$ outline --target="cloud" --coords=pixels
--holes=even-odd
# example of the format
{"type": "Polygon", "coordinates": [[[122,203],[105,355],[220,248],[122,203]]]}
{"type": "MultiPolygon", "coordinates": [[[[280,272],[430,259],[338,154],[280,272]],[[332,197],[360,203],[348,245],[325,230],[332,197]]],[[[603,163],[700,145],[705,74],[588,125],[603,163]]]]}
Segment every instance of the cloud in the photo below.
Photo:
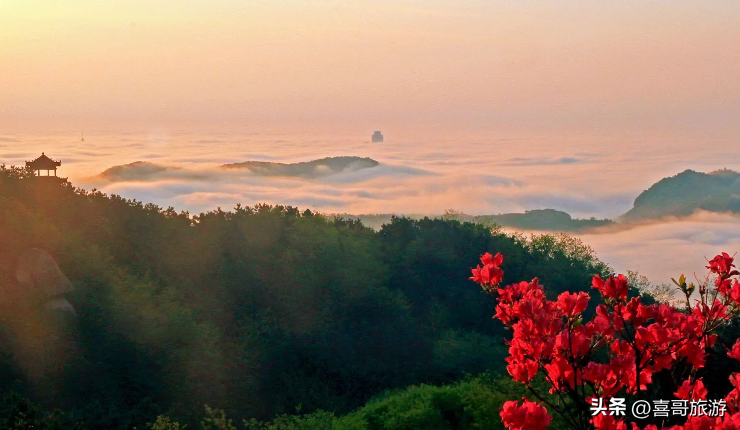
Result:
{"type": "Polygon", "coordinates": [[[281,204],[293,205],[300,207],[308,207],[312,209],[318,209],[322,207],[331,206],[335,206],[342,203],[342,198],[332,198],[317,196],[301,196],[303,197],[291,198],[288,200],[275,202],[281,204]]]}
{"type": "Polygon", "coordinates": [[[481,177],[483,184],[490,186],[497,186],[501,185],[510,186],[515,186],[519,187],[524,186],[525,182],[518,180],[506,177],[490,175],[484,175],[481,177]]]}
{"type": "MultiPolygon", "coordinates": [[[[669,218],[646,222],[624,224],[620,223],[591,230],[577,235],[584,243],[592,247],[600,259],[608,263],[618,273],[624,273],[628,270],[637,271],[646,276],[655,284],[670,283],[670,278],[684,274],[694,282],[701,281],[706,277],[706,260],[722,252],[734,253],[740,251],[740,215],[699,211],[689,217],[679,218],[669,218]]],[[[539,233],[532,231],[527,231],[523,233],[539,233]]],[[[515,229],[505,229],[511,232],[515,229]]]]}
{"type": "Polygon", "coordinates": [[[433,176],[438,175],[433,172],[421,169],[400,165],[395,165],[382,163],[371,169],[363,169],[345,173],[341,175],[328,176],[320,179],[322,182],[339,184],[342,183],[358,183],[372,180],[378,178],[394,178],[399,179],[418,176],[433,176]]]}
{"type": "MultiPolygon", "coordinates": [[[[707,172],[723,167],[740,170],[740,162],[720,151],[706,151],[705,139],[659,141],[633,137],[588,137],[580,141],[572,137],[525,138],[507,135],[466,138],[408,137],[378,145],[363,143],[368,136],[312,136],[277,134],[170,134],[154,142],[148,134],[134,133],[124,136],[98,134],[83,143],[60,135],[22,135],[23,142],[5,142],[2,156],[15,155],[14,161],[34,158],[43,151],[64,162],[59,173],[77,185],[88,189],[96,187],[102,191],[195,213],[209,210],[261,203],[292,205],[328,213],[439,214],[451,208],[473,215],[497,214],[548,208],[563,210],[576,218],[615,218],[630,209],[636,196],[661,179],[689,168],[707,172]],[[377,167],[341,170],[332,175],[265,176],[243,169],[220,169],[220,165],[248,160],[289,164],[349,154],[379,161],[377,167]],[[109,167],[138,161],[145,163],[121,169],[109,178],[93,177],[109,167]],[[197,143],[216,140],[220,143],[197,143]]],[[[638,225],[619,224],[583,235],[585,242],[594,246],[600,257],[620,271],[636,269],[657,280],[665,280],[667,275],[702,273],[703,258],[724,250],[734,253],[740,242],[733,231],[740,231],[740,219],[698,212],[687,220],[669,219],[638,225]]]]}
{"type": "Polygon", "coordinates": [[[0,157],[12,159],[31,158],[32,154],[27,152],[25,153],[4,153],[0,154],[0,157]]]}
{"type": "Polygon", "coordinates": [[[264,153],[247,153],[241,155],[241,158],[245,159],[256,160],[277,160],[280,158],[273,155],[271,155],[264,153]]]}
{"type": "Polygon", "coordinates": [[[588,162],[582,158],[572,157],[561,157],[557,158],[545,157],[514,157],[500,164],[510,166],[536,166],[559,165],[564,165],[582,163],[588,162]]]}
{"type": "Polygon", "coordinates": [[[76,154],[84,156],[93,157],[105,157],[113,155],[110,153],[101,152],[87,151],[83,151],[75,150],[77,151],[72,151],[76,154]]]}
{"type": "Polygon", "coordinates": [[[584,217],[602,210],[605,204],[624,206],[630,204],[634,199],[632,195],[626,194],[614,194],[603,196],[597,200],[587,193],[578,193],[575,189],[573,193],[561,192],[563,193],[535,191],[528,193],[525,192],[512,195],[510,199],[511,201],[519,204],[523,210],[536,209],[544,209],[548,208],[562,210],[569,213],[584,217]]]}
{"type": "Polygon", "coordinates": [[[740,251],[740,216],[735,215],[698,212],[691,217],[625,226],[615,226],[582,236],[583,240],[594,248],[601,259],[608,262],[619,271],[629,270],[637,270],[647,276],[655,283],[670,282],[670,277],[677,277],[682,273],[694,280],[694,273],[702,280],[706,273],[706,260],[721,252],[733,253],[740,251]]]}
{"type": "Polygon", "coordinates": [[[381,197],[376,194],[367,191],[361,190],[353,193],[358,197],[373,199],[380,199],[381,197]]]}
{"type": "Polygon", "coordinates": [[[15,138],[5,137],[0,137],[0,142],[14,143],[19,142],[21,141],[15,138]]]}
{"type": "Polygon", "coordinates": [[[423,160],[449,160],[450,156],[451,155],[447,152],[432,152],[430,153],[421,155],[419,158],[423,160]]]}
{"type": "MultiPolygon", "coordinates": [[[[651,228],[656,226],[685,225],[699,226],[703,225],[710,226],[718,224],[736,224],[740,225],[740,214],[728,212],[724,213],[711,212],[703,210],[697,210],[692,215],[679,217],[672,216],[655,219],[640,220],[631,222],[621,222],[591,230],[588,234],[598,235],[602,234],[607,235],[625,232],[645,228],[651,228]]],[[[682,233],[688,237],[691,233],[687,230],[682,233]]]]}
{"type": "Polygon", "coordinates": [[[204,163],[225,164],[232,160],[225,158],[209,157],[203,156],[205,157],[181,158],[171,160],[172,162],[177,163],[189,163],[191,164],[204,163]]]}

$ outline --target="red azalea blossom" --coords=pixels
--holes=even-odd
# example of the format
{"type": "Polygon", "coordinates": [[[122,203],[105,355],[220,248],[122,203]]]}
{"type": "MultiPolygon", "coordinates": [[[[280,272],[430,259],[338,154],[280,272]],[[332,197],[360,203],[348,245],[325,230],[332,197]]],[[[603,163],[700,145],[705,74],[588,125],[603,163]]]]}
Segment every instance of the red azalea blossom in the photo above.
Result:
{"type": "Polygon", "coordinates": [[[733,264],[734,258],[727,254],[728,253],[723,252],[723,253],[714,257],[713,259],[709,261],[709,265],[705,267],[710,270],[712,273],[720,275],[722,277],[737,275],[739,273],[735,270],[731,270],[736,266],[733,264]]]}
{"type": "Polygon", "coordinates": [[[738,303],[740,303],[740,283],[737,279],[733,279],[733,281],[732,286],[731,286],[729,291],[729,295],[733,302],[738,303]]]}
{"type": "MultiPolygon", "coordinates": [[[[710,260],[707,268],[719,278],[713,288],[708,282],[699,286],[699,299],[692,298],[693,286],[687,287],[682,276],[679,285],[686,296],[687,309],[681,310],[666,304],[644,305],[639,297],[628,298],[629,286],[626,277],[618,275],[603,279],[597,275],[593,277],[592,285],[601,295],[603,303],[598,305],[594,316],[584,323],[582,314],[588,306],[589,296],[586,292],[563,292],[554,300],[548,299],[537,279],[501,287],[503,256],[486,253],[481,258],[482,267],[473,270],[473,279],[497,300],[495,317],[512,331],[512,339],[505,341],[509,347],[507,370],[513,379],[529,386],[535,376],[541,371],[550,387],[550,393],[573,400],[569,405],[560,402],[549,404],[576,429],[641,430],[639,425],[611,415],[591,416],[587,406],[591,401],[588,391],[601,398],[628,397],[649,389],[656,373],[682,365],[690,365],[692,370],[690,377],[682,382],[674,395],[681,400],[706,400],[708,392],[701,378],[696,377],[696,370],[704,367],[709,350],[717,341],[716,330],[740,314],[740,284],[733,258],[724,252],[710,260]]],[[[723,417],[691,417],[684,424],[667,427],[673,430],[740,430],[740,373],[733,373],[729,378],[734,389],[725,397],[728,413],[723,417]]],[[[545,407],[525,399],[521,406],[516,402],[506,402],[500,413],[507,429],[544,429],[551,420],[545,407]]],[[[740,361],[740,339],[726,352],[729,357],[740,361]]],[[[647,425],[642,430],[659,430],[656,425],[647,425]]]]}
{"type": "Polygon", "coordinates": [[[503,261],[503,256],[498,252],[495,257],[489,253],[485,253],[481,258],[481,263],[484,263],[482,268],[479,264],[476,269],[472,269],[473,276],[469,278],[479,284],[494,286],[498,285],[501,281],[503,277],[503,271],[498,267],[503,261]]]}
{"type": "Polygon", "coordinates": [[[728,353],[728,356],[736,360],[740,360],[740,339],[738,339],[733,345],[731,349],[728,353]]]}
{"type": "Polygon", "coordinates": [[[590,297],[589,297],[587,293],[581,292],[572,294],[564,291],[558,298],[557,302],[560,309],[564,315],[569,317],[582,312],[586,309],[590,297]]]}
{"type": "Polygon", "coordinates": [[[504,403],[500,413],[503,423],[510,430],[542,430],[546,429],[552,419],[548,414],[546,409],[539,404],[530,401],[525,398],[521,406],[515,401],[508,401],[504,403]]]}
{"type": "Polygon", "coordinates": [[[481,263],[485,265],[492,265],[497,267],[501,265],[503,262],[503,256],[501,253],[497,253],[494,257],[489,253],[485,253],[481,258],[481,263]]]}
{"type": "Polygon", "coordinates": [[[592,288],[596,289],[605,297],[620,300],[626,299],[628,291],[627,279],[621,274],[616,277],[611,276],[605,281],[598,275],[594,276],[592,284],[592,288]]]}
{"type": "Polygon", "coordinates": [[[610,415],[597,415],[591,420],[596,430],[627,430],[628,428],[624,422],[610,415]]]}
{"type": "Polygon", "coordinates": [[[684,381],[684,382],[675,394],[678,399],[687,400],[697,400],[706,399],[707,391],[703,384],[701,378],[693,382],[689,380],[684,381]]]}

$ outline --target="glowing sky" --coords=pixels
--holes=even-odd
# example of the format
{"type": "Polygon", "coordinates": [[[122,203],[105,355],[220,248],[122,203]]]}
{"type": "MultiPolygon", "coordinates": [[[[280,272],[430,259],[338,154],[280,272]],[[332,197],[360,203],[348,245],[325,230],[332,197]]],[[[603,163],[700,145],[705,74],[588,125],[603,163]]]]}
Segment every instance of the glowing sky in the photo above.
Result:
{"type": "Polygon", "coordinates": [[[357,132],[381,128],[397,135],[430,132],[477,133],[503,129],[525,131],[577,130],[607,134],[630,130],[648,133],[735,135],[740,123],[740,48],[740,2],[733,0],[621,1],[617,2],[567,1],[427,0],[423,1],[253,0],[1,0],[0,5],[0,125],[5,131],[98,130],[162,127],[208,129],[357,132]]]}
{"type": "MultiPolygon", "coordinates": [[[[290,204],[331,212],[438,213],[450,207],[473,215],[554,207],[580,217],[615,217],[629,209],[635,196],[655,182],[689,168],[707,172],[724,167],[740,170],[737,150],[740,146],[740,1],[734,0],[582,0],[352,0],[0,0],[0,163],[20,164],[44,151],[63,162],[62,173],[77,185],[193,211],[264,202],[290,204]],[[370,156],[382,163],[378,169],[325,179],[243,178],[211,174],[218,164],[254,160],[293,162],[338,155],[370,156]],[[181,178],[97,184],[88,177],[114,165],[142,160],[207,173],[207,180],[181,178]],[[372,130],[383,130],[387,140],[382,146],[369,143],[372,130]],[[84,128],[87,141],[80,143],[79,134],[84,128]]],[[[637,269],[662,282],[684,270],[702,270],[703,256],[739,251],[738,217],[697,213],[691,218],[583,236],[617,270],[637,269]],[[653,255],[663,255],[663,263],[653,264],[653,255]]]]}

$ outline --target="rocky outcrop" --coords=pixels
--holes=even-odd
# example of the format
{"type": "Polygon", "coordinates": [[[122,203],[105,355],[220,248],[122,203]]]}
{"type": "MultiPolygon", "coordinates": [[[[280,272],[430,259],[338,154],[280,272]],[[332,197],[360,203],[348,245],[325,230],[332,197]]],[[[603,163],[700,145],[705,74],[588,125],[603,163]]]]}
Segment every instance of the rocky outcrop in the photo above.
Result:
{"type": "Polygon", "coordinates": [[[30,249],[23,253],[17,264],[16,273],[16,279],[21,289],[26,297],[38,300],[44,309],[76,313],[74,308],[64,296],[74,291],[72,285],[60,269],[55,261],[46,251],[39,249],[30,249]]]}
{"type": "Polygon", "coordinates": [[[2,337],[0,344],[3,353],[7,353],[12,356],[16,365],[24,371],[34,390],[36,399],[45,404],[56,404],[64,399],[61,393],[65,378],[65,369],[79,355],[76,311],[66,296],[73,291],[72,284],[60,269],[56,262],[46,251],[39,249],[29,249],[23,253],[17,262],[14,279],[6,279],[11,282],[3,284],[1,289],[0,320],[2,337]]]}

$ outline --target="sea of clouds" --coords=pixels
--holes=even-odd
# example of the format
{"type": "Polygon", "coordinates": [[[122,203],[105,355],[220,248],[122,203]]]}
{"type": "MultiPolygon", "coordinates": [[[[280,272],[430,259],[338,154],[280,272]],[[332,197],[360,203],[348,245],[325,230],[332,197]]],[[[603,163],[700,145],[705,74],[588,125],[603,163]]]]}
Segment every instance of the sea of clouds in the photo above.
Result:
{"type": "MultiPolygon", "coordinates": [[[[545,208],[560,209],[580,218],[616,218],[631,208],[636,196],[660,179],[688,169],[709,171],[724,167],[740,171],[740,159],[728,159],[724,152],[705,151],[707,147],[721,147],[728,142],[710,142],[697,139],[661,139],[636,137],[550,136],[439,137],[387,136],[385,143],[371,143],[368,136],[330,136],[262,134],[174,134],[162,129],[146,133],[86,134],[84,142],[68,133],[0,135],[0,163],[18,165],[43,153],[63,162],[59,173],[79,186],[195,213],[242,204],[268,203],[293,205],[327,213],[350,213],[441,214],[448,208],[474,215],[503,213],[545,208]],[[336,156],[370,157],[380,163],[376,167],[351,169],[314,177],[280,177],[259,175],[242,169],[223,169],[221,165],[249,161],[295,163],[336,156]],[[117,170],[126,174],[100,175],[109,168],[137,163],[117,170]]],[[[621,225],[579,236],[618,271],[637,270],[658,284],[682,273],[703,275],[704,258],[722,251],[733,253],[740,249],[740,218],[731,215],[698,213],[691,217],[629,226],[621,225]]]]}

